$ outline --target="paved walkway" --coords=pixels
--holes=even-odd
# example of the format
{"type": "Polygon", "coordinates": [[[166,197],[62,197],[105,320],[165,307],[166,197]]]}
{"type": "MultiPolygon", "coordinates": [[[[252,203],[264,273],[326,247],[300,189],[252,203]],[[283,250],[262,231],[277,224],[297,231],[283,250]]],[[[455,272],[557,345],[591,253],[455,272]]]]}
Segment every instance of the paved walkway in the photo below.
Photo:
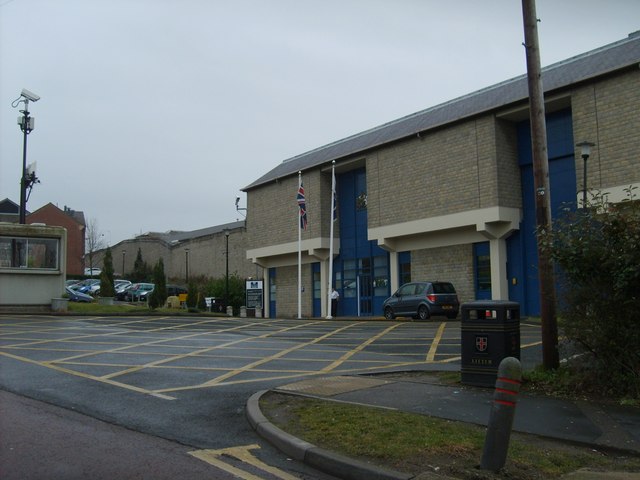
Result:
{"type": "MultiPolygon", "coordinates": [[[[350,376],[324,377],[285,385],[275,390],[292,394],[307,395],[374,406],[392,408],[404,411],[478,424],[486,425],[490,413],[493,394],[493,389],[465,386],[445,386],[438,383],[434,377],[427,374],[416,375],[398,374],[372,377],[350,376]]],[[[536,396],[523,394],[518,400],[513,428],[517,431],[598,447],[615,448],[640,453],[640,409],[536,396]]],[[[247,414],[252,425],[261,434],[289,455],[306,462],[341,478],[364,479],[410,479],[411,475],[377,469],[373,466],[339,456],[293,437],[270,424],[260,411],[258,401],[265,391],[254,394],[247,404],[247,414]]],[[[566,478],[579,479],[639,479],[640,474],[582,472],[566,478]]]]}

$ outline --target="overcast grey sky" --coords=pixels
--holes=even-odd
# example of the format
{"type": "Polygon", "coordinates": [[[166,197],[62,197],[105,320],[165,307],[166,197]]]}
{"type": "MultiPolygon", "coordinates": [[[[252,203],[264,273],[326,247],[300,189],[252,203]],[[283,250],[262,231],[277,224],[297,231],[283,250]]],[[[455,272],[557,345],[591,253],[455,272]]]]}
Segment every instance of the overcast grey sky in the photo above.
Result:
{"type": "MultiPolygon", "coordinates": [[[[244,187],[286,159],[331,142],[525,73],[521,3],[517,0],[0,0],[0,200],[7,197],[19,204],[19,181],[22,162],[22,135],[16,122],[19,112],[10,105],[25,87],[43,98],[29,107],[36,126],[28,139],[28,163],[36,161],[41,184],[35,186],[27,207],[31,212],[49,202],[83,211],[87,220],[94,219],[111,244],[147,231],[192,230],[242,219],[233,203],[244,187]]],[[[536,0],[543,67],[621,39],[640,28],[640,0],[536,0]]],[[[297,211],[292,191],[292,216],[297,211]]]]}

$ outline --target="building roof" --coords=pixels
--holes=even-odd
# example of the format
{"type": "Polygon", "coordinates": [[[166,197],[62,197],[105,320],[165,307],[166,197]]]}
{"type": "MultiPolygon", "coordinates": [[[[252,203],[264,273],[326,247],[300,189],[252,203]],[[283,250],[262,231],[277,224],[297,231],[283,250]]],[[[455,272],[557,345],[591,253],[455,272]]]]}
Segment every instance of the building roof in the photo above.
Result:
{"type": "Polygon", "coordinates": [[[43,206],[33,212],[28,213],[27,217],[32,216],[30,215],[38,216],[45,212],[52,212],[55,214],[65,214],[79,224],[79,225],[86,226],[84,214],[82,211],[76,211],[64,206],[64,210],[58,209],[60,208],[50,202],[43,206]]]}
{"type": "Polygon", "coordinates": [[[19,219],[20,206],[8,198],[3,199],[5,200],[0,201],[0,222],[17,223],[19,219]]]}
{"type": "Polygon", "coordinates": [[[165,232],[148,232],[134,237],[137,239],[149,238],[158,239],[167,243],[168,244],[175,244],[183,241],[196,239],[197,238],[216,234],[224,232],[226,229],[231,230],[244,227],[245,223],[243,220],[229,223],[191,231],[173,231],[173,230],[165,232]]]}
{"type": "MultiPolygon", "coordinates": [[[[246,191],[274,180],[295,174],[301,171],[352,155],[444,125],[525,100],[529,97],[526,74],[401,118],[288,159],[243,189],[246,191]]],[[[549,66],[542,69],[544,92],[550,92],[621,69],[638,64],[640,60],[640,30],[619,41],[549,66]]]]}

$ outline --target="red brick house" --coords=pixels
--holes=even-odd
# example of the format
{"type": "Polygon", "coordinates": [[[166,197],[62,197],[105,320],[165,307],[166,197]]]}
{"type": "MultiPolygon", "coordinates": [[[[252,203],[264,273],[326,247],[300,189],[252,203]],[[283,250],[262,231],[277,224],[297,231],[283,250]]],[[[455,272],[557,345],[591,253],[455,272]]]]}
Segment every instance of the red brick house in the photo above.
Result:
{"type": "Polygon", "coordinates": [[[86,224],[83,212],[72,210],[65,206],[63,211],[53,204],[49,203],[39,209],[27,215],[26,220],[27,224],[42,223],[51,226],[59,226],[64,227],[67,231],[67,251],[66,270],[68,275],[82,275],[84,271],[85,235],[86,224]]]}

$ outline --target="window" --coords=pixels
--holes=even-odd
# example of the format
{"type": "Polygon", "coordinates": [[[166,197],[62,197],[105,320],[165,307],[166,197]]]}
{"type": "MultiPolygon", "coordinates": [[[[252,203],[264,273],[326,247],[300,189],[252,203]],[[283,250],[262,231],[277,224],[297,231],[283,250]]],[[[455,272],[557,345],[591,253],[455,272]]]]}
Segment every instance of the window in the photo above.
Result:
{"type": "Polygon", "coordinates": [[[399,272],[399,283],[400,285],[411,282],[411,255],[409,251],[405,252],[401,252],[398,254],[399,272]]]}
{"type": "Polygon", "coordinates": [[[55,238],[19,237],[10,237],[2,236],[0,239],[0,268],[38,269],[59,270],[59,239],[55,238]]]}
{"type": "Polygon", "coordinates": [[[375,296],[388,296],[388,279],[389,275],[388,268],[388,256],[378,256],[373,258],[374,266],[374,278],[375,296]]]}
{"type": "Polygon", "coordinates": [[[344,298],[356,298],[357,272],[356,263],[354,259],[344,260],[343,269],[344,277],[342,283],[343,290],[343,294],[344,298]]]}
{"type": "Polygon", "coordinates": [[[399,295],[403,296],[408,295],[413,295],[415,294],[416,286],[415,284],[407,284],[409,285],[404,285],[399,291],[399,295]]]}

